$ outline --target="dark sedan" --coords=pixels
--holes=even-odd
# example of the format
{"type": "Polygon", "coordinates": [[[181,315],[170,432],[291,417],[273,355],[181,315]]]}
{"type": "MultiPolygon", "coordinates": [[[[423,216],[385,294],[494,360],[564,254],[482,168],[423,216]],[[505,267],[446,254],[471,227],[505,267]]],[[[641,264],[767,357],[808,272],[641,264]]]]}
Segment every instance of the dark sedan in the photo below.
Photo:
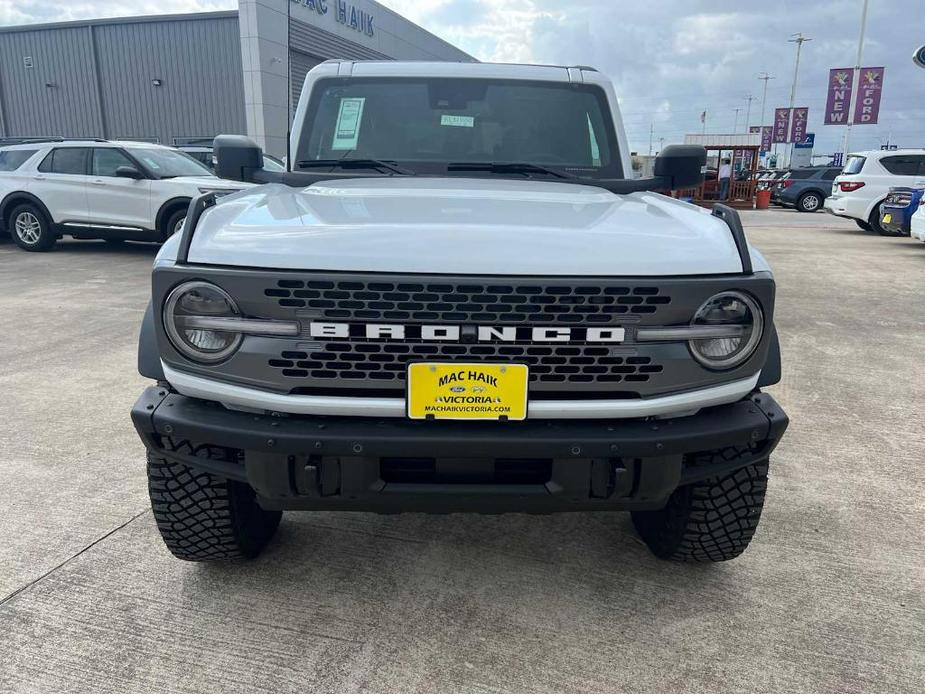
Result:
{"type": "Polygon", "coordinates": [[[824,200],[830,195],[833,181],[841,172],[841,168],[825,167],[806,167],[808,168],[793,169],[786,173],[783,178],[772,186],[771,203],[782,206],[795,207],[799,212],[815,212],[822,209],[824,200]]]}

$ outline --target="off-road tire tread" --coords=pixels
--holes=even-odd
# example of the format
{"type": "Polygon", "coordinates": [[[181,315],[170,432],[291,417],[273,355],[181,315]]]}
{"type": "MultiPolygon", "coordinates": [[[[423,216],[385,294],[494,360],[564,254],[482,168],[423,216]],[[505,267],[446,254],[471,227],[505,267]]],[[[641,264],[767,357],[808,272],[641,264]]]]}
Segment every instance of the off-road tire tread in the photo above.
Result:
{"type": "Polygon", "coordinates": [[[767,488],[769,462],[763,461],[737,470],[727,475],[680,487],[671,496],[665,508],[657,511],[634,512],[632,516],[635,527],[652,552],[659,558],[680,562],[719,562],[734,559],[743,553],[752,539],[759,523],[767,488]]]}
{"type": "MultiPolygon", "coordinates": [[[[256,557],[273,536],[281,518],[281,512],[264,510],[257,504],[253,490],[248,485],[198,471],[148,451],[147,465],[149,492],[153,514],[159,531],[168,549],[179,559],[199,562],[244,559],[256,557]]],[[[194,455],[221,456],[223,450],[207,447],[195,447],[188,441],[176,443],[164,441],[168,449],[194,455]]]]}

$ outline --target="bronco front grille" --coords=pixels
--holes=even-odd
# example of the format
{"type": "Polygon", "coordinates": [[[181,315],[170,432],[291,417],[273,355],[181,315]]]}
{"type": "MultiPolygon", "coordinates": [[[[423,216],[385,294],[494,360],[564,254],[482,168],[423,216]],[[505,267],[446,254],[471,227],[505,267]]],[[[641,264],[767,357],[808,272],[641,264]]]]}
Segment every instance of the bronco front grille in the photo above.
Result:
{"type": "Polygon", "coordinates": [[[320,317],[335,320],[437,322],[489,322],[509,324],[612,324],[630,316],[655,315],[660,307],[670,304],[672,299],[657,286],[624,284],[575,285],[564,282],[529,284],[421,283],[284,279],[265,289],[263,293],[284,308],[308,310],[320,317]]]}
{"type": "Polygon", "coordinates": [[[664,367],[649,357],[620,353],[620,348],[595,345],[556,346],[483,344],[400,343],[354,342],[340,341],[321,344],[316,351],[285,351],[267,364],[288,379],[343,380],[362,387],[361,381],[404,382],[409,363],[430,360],[465,362],[510,362],[530,365],[530,382],[590,384],[646,383],[651,376],[662,372],[664,367]]]}

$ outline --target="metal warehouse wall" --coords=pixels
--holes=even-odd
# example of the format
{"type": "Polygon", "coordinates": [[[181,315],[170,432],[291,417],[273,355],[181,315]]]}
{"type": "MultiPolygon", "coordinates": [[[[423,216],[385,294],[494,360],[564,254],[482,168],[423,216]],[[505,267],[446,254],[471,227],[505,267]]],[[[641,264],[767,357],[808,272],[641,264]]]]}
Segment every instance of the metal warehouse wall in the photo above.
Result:
{"type": "Polygon", "coordinates": [[[220,132],[245,133],[243,73],[237,12],[135,20],[108,20],[22,31],[8,29],[0,33],[0,128],[5,136],[56,135],[151,139],[170,144],[175,137],[211,136],[220,132]],[[26,68],[24,59],[31,56],[34,67],[26,68]],[[161,86],[155,86],[152,80],[161,80],[161,86]]]}

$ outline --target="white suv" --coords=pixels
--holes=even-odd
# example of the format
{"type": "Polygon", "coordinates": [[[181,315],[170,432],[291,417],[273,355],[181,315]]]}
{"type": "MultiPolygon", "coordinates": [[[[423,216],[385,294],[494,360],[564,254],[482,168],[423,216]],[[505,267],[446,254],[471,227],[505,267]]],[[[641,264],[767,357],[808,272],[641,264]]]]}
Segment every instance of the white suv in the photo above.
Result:
{"type": "Polygon", "coordinates": [[[835,215],[854,219],[862,229],[876,231],[883,235],[892,235],[881,227],[879,220],[879,207],[893,186],[918,187],[925,186],[925,150],[921,149],[863,152],[850,155],[842,172],[834,181],[831,196],[824,201],[825,211],[835,215]]]}
{"type": "Polygon", "coordinates": [[[190,200],[206,192],[236,192],[247,185],[220,180],[201,164],[179,150],[154,144],[95,140],[33,141],[0,149],[0,223],[20,247],[28,251],[46,251],[63,235],[84,239],[163,241],[182,226],[190,200]]]}

